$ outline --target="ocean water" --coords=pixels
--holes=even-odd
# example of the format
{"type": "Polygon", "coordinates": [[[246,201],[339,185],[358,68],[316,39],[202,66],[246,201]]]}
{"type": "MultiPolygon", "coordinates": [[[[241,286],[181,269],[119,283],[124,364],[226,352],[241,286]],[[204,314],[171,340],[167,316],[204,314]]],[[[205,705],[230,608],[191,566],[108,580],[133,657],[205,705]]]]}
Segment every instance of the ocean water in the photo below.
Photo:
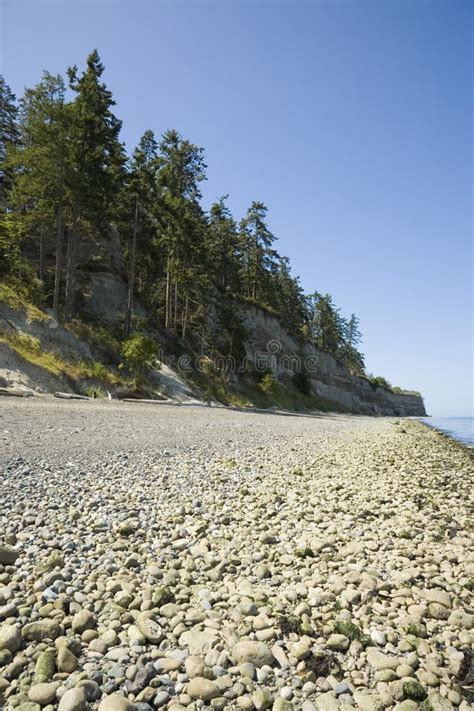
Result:
{"type": "Polygon", "coordinates": [[[438,418],[434,417],[424,418],[422,421],[435,429],[443,432],[453,438],[461,442],[470,446],[474,446],[474,417],[442,417],[438,418]]]}

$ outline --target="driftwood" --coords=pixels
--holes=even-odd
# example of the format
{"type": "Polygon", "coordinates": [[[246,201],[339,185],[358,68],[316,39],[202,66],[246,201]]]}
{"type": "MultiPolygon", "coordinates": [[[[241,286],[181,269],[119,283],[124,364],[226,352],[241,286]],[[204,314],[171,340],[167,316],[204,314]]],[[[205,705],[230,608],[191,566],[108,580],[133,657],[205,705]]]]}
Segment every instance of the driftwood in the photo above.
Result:
{"type": "Polygon", "coordinates": [[[17,397],[30,397],[34,396],[34,392],[32,390],[28,390],[19,388],[9,387],[0,387],[0,395],[10,396],[17,397]]]}
{"type": "Polygon", "coordinates": [[[76,400],[88,400],[91,399],[87,396],[79,395],[79,394],[60,392],[56,392],[52,394],[54,395],[54,397],[63,399],[76,400]]]}

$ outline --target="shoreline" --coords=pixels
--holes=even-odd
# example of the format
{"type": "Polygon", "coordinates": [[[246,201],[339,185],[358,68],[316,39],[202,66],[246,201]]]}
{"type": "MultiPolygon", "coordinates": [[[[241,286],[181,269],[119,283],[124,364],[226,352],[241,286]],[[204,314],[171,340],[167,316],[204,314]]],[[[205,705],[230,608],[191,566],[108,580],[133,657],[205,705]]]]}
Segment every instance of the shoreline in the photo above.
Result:
{"type": "Polygon", "coordinates": [[[470,453],[470,455],[474,457],[474,443],[464,442],[451,434],[449,432],[439,428],[435,425],[432,425],[420,418],[415,418],[423,425],[424,425],[444,438],[449,442],[459,445],[470,453]]]}
{"type": "Polygon", "coordinates": [[[8,563],[1,574],[12,593],[1,608],[0,647],[10,644],[10,658],[0,671],[7,710],[50,693],[49,711],[76,708],[65,704],[78,699],[92,711],[127,711],[270,708],[279,711],[389,710],[470,709],[472,688],[467,686],[465,648],[474,642],[472,598],[474,567],[468,558],[473,536],[470,507],[472,464],[466,449],[416,420],[351,416],[296,417],[220,411],[209,408],[169,408],[165,419],[150,417],[149,409],[91,408],[88,412],[59,404],[42,410],[14,406],[1,412],[0,432],[16,426],[2,483],[10,496],[0,503],[0,527],[6,531],[8,563]],[[24,659],[19,685],[14,683],[11,668],[24,659]]]}

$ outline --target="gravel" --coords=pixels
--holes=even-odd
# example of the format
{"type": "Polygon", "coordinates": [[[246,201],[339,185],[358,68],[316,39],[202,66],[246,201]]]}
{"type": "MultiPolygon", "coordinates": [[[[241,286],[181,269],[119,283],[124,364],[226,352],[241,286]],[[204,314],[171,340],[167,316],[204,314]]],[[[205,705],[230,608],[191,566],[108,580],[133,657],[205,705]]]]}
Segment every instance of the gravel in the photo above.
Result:
{"type": "Polygon", "coordinates": [[[470,452],[415,421],[344,416],[299,416],[198,407],[108,402],[63,402],[40,398],[26,401],[0,401],[0,454],[4,465],[0,513],[0,708],[24,711],[150,711],[154,709],[258,709],[320,711],[357,709],[437,710],[473,708],[473,648],[472,469],[470,452]]]}

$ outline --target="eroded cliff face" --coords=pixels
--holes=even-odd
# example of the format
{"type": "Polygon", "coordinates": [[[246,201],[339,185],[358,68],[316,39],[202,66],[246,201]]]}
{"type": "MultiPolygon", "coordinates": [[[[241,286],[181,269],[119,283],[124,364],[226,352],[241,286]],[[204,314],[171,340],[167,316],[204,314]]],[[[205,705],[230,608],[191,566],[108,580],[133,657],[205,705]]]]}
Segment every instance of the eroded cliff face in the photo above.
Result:
{"type": "Polygon", "coordinates": [[[311,344],[295,340],[281,325],[277,318],[260,308],[247,306],[240,312],[249,334],[247,345],[247,354],[257,368],[269,367],[280,380],[290,382],[295,374],[303,368],[310,381],[312,393],[351,412],[369,415],[410,416],[426,416],[423,399],[415,395],[394,393],[382,387],[375,387],[366,379],[351,375],[345,366],[329,353],[321,351],[311,344]]]}

